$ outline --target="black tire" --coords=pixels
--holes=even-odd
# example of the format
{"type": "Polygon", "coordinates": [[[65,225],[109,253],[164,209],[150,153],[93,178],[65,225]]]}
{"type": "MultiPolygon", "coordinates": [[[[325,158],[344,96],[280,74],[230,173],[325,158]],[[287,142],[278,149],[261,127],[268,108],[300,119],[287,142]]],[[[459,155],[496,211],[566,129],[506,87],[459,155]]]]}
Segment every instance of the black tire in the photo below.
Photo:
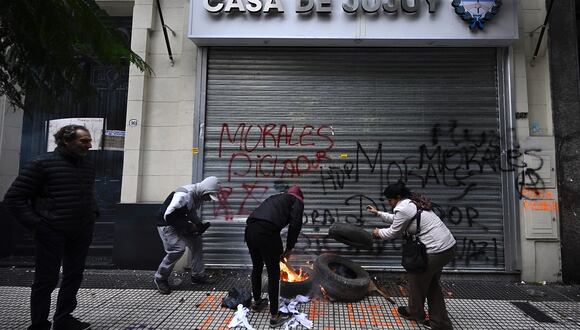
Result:
{"type": "Polygon", "coordinates": [[[360,227],[351,224],[343,223],[335,223],[330,227],[328,236],[344,244],[358,248],[368,249],[372,249],[373,240],[371,233],[367,231],[360,227]]]}
{"type": "Polygon", "coordinates": [[[312,275],[312,271],[307,269],[303,269],[304,272],[308,273],[309,277],[305,281],[299,282],[287,282],[280,280],[280,296],[282,297],[291,299],[299,295],[309,296],[311,292],[313,285],[314,280],[312,275]]]}
{"type": "Polygon", "coordinates": [[[317,274],[319,282],[329,296],[333,299],[343,301],[357,301],[363,299],[367,294],[370,281],[370,275],[359,265],[349,260],[338,255],[330,254],[322,254],[314,261],[314,268],[317,274]]]}

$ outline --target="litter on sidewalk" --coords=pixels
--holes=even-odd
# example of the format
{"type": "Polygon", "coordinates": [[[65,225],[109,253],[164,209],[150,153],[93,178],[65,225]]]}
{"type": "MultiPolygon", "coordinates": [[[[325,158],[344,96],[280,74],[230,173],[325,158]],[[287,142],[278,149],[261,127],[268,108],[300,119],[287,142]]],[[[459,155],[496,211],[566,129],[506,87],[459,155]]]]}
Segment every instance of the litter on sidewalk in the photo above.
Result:
{"type": "Polygon", "coordinates": [[[228,325],[228,328],[232,328],[238,326],[244,326],[246,329],[251,330],[256,330],[250,324],[247,319],[247,317],[249,313],[249,309],[245,307],[241,304],[237,305],[237,310],[234,314],[234,316],[228,325]]]}
{"type": "Polygon", "coordinates": [[[310,298],[306,296],[298,295],[292,299],[282,299],[280,304],[279,311],[288,314],[292,314],[292,318],[285,324],[285,329],[294,328],[301,325],[310,330],[313,326],[313,321],[309,320],[306,314],[301,312],[298,308],[299,304],[309,302],[310,298]]]}

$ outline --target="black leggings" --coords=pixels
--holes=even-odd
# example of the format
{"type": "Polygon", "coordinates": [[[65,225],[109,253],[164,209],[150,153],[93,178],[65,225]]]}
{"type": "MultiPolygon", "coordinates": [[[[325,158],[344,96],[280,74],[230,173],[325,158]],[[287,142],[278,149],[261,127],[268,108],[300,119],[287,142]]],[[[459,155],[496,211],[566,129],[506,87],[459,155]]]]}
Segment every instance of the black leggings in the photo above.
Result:
{"type": "Polygon", "coordinates": [[[249,219],[246,227],[245,236],[245,240],[250,252],[253,267],[251,276],[252,288],[252,293],[255,301],[261,298],[261,280],[263,265],[266,265],[268,277],[268,290],[270,311],[271,315],[277,315],[279,303],[279,287],[280,271],[279,260],[283,250],[282,241],[280,237],[280,232],[276,226],[266,221],[260,220],[249,219]]]}

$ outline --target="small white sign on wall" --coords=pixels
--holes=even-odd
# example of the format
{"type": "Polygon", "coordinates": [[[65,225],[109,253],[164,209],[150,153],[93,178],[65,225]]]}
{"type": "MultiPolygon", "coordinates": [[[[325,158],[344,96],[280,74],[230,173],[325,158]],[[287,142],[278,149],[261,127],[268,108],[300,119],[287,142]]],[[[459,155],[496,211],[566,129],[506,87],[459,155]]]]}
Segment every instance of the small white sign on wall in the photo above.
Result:
{"type": "Polygon", "coordinates": [[[114,151],[124,151],[125,131],[119,130],[105,130],[105,134],[103,144],[103,150],[114,151]]]}
{"type": "Polygon", "coordinates": [[[89,131],[93,140],[92,145],[92,150],[100,150],[102,143],[101,144],[102,139],[104,123],[104,118],[66,118],[62,119],[55,119],[48,121],[48,128],[47,151],[49,152],[53,151],[56,147],[54,135],[61,127],[72,124],[77,125],[82,125],[86,127],[89,131]]]}

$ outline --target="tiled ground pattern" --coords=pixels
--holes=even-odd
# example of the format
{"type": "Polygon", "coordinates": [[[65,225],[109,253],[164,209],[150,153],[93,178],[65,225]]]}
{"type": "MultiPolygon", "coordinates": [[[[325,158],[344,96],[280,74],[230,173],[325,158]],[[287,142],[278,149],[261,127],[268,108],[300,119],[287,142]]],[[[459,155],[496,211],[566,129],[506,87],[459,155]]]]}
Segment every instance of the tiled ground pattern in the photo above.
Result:
{"type": "MultiPolygon", "coordinates": [[[[227,329],[227,325],[233,315],[233,311],[220,307],[221,298],[226,295],[226,291],[175,291],[170,295],[164,296],[151,289],[110,289],[84,288],[79,291],[79,306],[75,312],[75,316],[92,323],[94,329],[117,329],[121,330],[154,329],[227,329]]],[[[475,329],[479,330],[512,329],[522,330],[527,329],[580,329],[580,303],[573,301],[550,301],[538,302],[527,300],[534,306],[554,319],[558,323],[540,323],[525,314],[508,300],[448,299],[447,304],[450,316],[456,329],[475,329]]],[[[369,296],[359,302],[353,303],[329,302],[325,300],[315,300],[300,307],[314,323],[314,329],[343,329],[347,330],[362,329],[425,329],[425,327],[398,317],[395,307],[379,296],[369,296]]],[[[29,316],[29,288],[5,286],[0,288],[0,329],[24,329],[27,324],[29,316]]],[[[258,329],[268,329],[268,313],[252,313],[249,318],[250,323],[258,329]]],[[[406,302],[406,297],[393,297],[397,304],[403,306],[406,302]]],[[[53,295],[53,310],[57,291],[53,295]]]]}
{"type": "MultiPolygon", "coordinates": [[[[447,280],[444,273],[442,283],[447,298],[470,299],[484,300],[488,299],[495,300],[555,301],[573,301],[580,302],[580,286],[552,285],[542,286],[503,281],[467,280],[447,280]]],[[[153,271],[109,270],[87,270],[82,284],[83,288],[138,289],[153,289],[153,271]]],[[[209,272],[215,280],[215,284],[190,286],[187,273],[179,274],[171,279],[176,282],[181,282],[181,284],[172,283],[175,290],[185,290],[226,291],[235,286],[250,287],[250,271],[245,269],[235,270],[213,270],[209,272]]],[[[29,287],[33,281],[34,271],[29,268],[0,268],[0,286],[20,286],[29,287]]],[[[371,273],[375,282],[381,286],[392,296],[406,296],[404,274],[395,275],[387,273],[371,273]]]]}

